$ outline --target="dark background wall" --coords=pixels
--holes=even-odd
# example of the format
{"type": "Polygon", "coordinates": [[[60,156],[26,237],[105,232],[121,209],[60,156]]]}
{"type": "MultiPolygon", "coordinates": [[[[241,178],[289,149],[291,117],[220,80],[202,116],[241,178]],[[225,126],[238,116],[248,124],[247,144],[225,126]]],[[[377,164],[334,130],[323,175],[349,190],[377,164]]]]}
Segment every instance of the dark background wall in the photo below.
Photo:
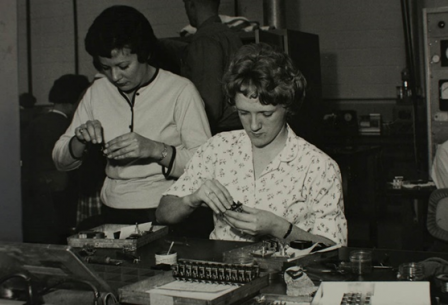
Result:
{"type": "Polygon", "coordinates": [[[1,94],[0,101],[0,240],[15,241],[22,241],[21,222],[20,170],[19,135],[19,106],[17,101],[18,95],[17,49],[17,5],[15,0],[5,0],[0,3],[0,87],[1,94]]]}
{"type": "MultiPolygon", "coordinates": [[[[392,107],[395,102],[396,86],[401,85],[401,71],[406,67],[404,36],[400,1],[380,0],[359,1],[355,0],[318,0],[314,1],[298,0],[284,0],[286,8],[286,24],[289,29],[307,32],[319,35],[321,52],[323,96],[328,109],[337,108],[356,110],[361,113],[381,113],[385,122],[392,120],[392,107]]],[[[184,10],[182,1],[174,0],[91,1],[87,0],[30,0],[31,34],[31,61],[32,75],[28,77],[28,69],[26,31],[26,0],[18,0],[19,62],[19,92],[27,92],[30,79],[39,104],[46,104],[48,92],[54,79],[65,73],[73,73],[75,69],[75,48],[78,52],[78,71],[92,78],[95,72],[89,56],[84,50],[83,40],[86,32],[95,17],[105,8],[111,5],[122,3],[136,7],[148,17],[158,37],[175,37],[188,22],[184,10]],[[77,26],[75,33],[74,18],[76,10],[77,26]]],[[[231,16],[240,15],[263,24],[262,0],[221,0],[221,14],[231,16]]],[[[417,1],[421,7],[441,5],[443,1],[417,1]]]]}

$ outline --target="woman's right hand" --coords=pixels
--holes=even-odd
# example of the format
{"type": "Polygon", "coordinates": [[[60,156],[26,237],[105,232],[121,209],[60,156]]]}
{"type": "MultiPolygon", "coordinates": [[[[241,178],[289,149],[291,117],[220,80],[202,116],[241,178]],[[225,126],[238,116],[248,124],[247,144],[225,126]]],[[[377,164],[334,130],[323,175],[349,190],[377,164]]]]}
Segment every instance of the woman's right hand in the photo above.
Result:
{"type": "Polygon", "coordinates": [[[101,124],[100,121],[96,120],[90,120],[83,124],[82,124],[75,129],[75,135],[76,137],[80,142],[85,144],[90,142],[94,144],[103,143],[104,139],[103,138],[103,129],[101,124]]]}
{"type": "Polygon", "coordinates": [[[233,202],[233,199],[229,192],[219,181],[212,179],[208,179],[202,184],[198,190],[191,194],[191,201],[195,207],[198,207],[204,202],[211,208],[215,214],[221,214],[225,213],[229,209],[230,209],[233,202]]]}

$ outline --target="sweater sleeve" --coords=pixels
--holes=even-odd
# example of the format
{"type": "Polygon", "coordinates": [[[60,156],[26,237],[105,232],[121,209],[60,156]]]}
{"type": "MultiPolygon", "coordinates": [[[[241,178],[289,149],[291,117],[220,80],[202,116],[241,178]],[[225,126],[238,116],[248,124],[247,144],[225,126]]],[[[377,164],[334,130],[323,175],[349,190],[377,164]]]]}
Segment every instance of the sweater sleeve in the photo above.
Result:
{"type": "Polygon", "coordinates": [[[77,168],[82,165],[82,160],[74,159],[71,155],[69,151],[69,146],[71,138],[75,135],[75,129],[82,124],[89,120],[93,119],[92,113],[90,109],[91,101],[91,91],[89,88],[81,101],[78,106],[74,114],[72,121],[70,125],[62,136],[58,140],[55,144],[52,153],[52,157],[55,165],[58,170],[63,171],[68,171],[73,170],[77,168]]]}

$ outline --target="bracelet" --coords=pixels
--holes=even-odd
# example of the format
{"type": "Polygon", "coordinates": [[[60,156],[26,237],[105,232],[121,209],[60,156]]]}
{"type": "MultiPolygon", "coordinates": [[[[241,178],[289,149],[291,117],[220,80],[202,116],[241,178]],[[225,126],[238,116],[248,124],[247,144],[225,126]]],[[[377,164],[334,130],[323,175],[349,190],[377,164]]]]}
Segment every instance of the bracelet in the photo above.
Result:
{"type": "Polygon", "coordinates": [[[283,239],[286,239],[291,233],[293,228],[293,224],[291,223],[289,223],[289,227],[286,233],[283,237],[283,239]]]}
{"type": "Polygon", "coordinates": [[[88,143],[87,141],[83,139],[83,140],[80,139],[75,136],[79,142],[80,142],[85,145],[88,143]]]}
{"type": "Polygon", "coordinates": [[[168,155],[168,147],[164,142],[163,145],[164,147],[162,152],[161,154],[161,158],[157,161],[160,162],[168,155]]]}
{"type": "Polygon", "coordinates": [[[72,158],[76,160],[82,160],[84,156],[84,154],[86,150],[83,151],[83,155],[79,157],[76,157],[73,152],[72,147],[72,142],[76,137],[77,136],[73,136],[70,140],[68,145],[69,147],[69,152],[72,158]]]}
{"type": "Polygon", "coordinates": [[[169,173],[173,170],[172,169],[176,155],[176,148],[174,146],[170,146],[172,147],[172,154],[167,170],[165,166],[162,166],[162,173],[167,181],[169,177],[169,173]]]}

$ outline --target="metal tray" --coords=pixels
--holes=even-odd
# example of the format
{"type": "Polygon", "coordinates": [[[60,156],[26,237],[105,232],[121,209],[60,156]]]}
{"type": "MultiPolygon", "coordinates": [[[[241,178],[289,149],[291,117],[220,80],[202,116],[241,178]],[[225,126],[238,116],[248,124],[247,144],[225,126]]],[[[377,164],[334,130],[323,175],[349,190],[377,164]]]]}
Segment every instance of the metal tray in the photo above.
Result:
{"type": "MultiPolygon", "coordinates": [[[[156,225],[151,227],[151,231],[142,235],[141,237],[134,239],[121,239],[99,238],[79,238],[78,234],[73,235],[67,238],[68,245],[80,248],[86,246],[91,246],[94,248],[127,248],[133,250],[145,245],[168,234],[169,230],[167,226],[160,226],[156,225]]],[[[120,229],[130,225],[124,224],[105,224],[91,229],[91,231],[99,232],[114,231],[119,231],[120,229]]]]}

